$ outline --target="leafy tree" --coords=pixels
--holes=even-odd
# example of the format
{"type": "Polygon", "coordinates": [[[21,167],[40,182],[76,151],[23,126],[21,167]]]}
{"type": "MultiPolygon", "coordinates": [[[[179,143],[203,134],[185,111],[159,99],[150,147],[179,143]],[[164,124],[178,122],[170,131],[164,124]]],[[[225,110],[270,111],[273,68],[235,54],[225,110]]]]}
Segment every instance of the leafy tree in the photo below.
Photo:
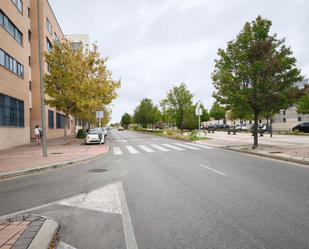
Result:
{"type": "Polygon", "coordinates": [[[132,122],[132,116],[130,114],[126,113],[125,112],[122,116],[121,121],[121,125],[127,129],[128,127],[132,122]]]}
{"type": "Polygon", "coordinates": [[[179,86],[174,86],[167,94],[166,98],[161,101],[161,106],[170,113],[175,121],[178,128],[181,129],[181,133],[183,133],[185,117],[186,112],[191,108],[192,104],[192,102],[193,94],[189,91],[184,83],[183,83],[179,86]]]}
{"type": "Polygon", "coordinates": [[[215,61],[215,69],[212,75],[213,82],[216,89],[214,96],[220,103],[228,105],[233,109],[240,110],[247,107],[254,116],[254,143],[253,148],[258,147],[258,120],[260,115],[265,111],[274,111],[279,110],[289,104],[289,91],[293,91],[294,83],[302,79],[300,72],[296,67],[296,60],[293,56],[291,49],[284,45],[285,40],[277,38],[276,34],[270,36],[271,21],[258,16],[254,21],[246,23],[240,33],[235,40],[228,42],[226,50],[220,49],[218,50],[219,59],[215,61]]]}
{"type": "Polygon", "coordinates": [[[142,100],[141,100],[140,104],[135,108],[133,117],[134,121],[135,122],[142,125],[143,128],[147,128],[149,125],[153,125],[160,120],[160,112],[157,106],[154,105],[151,99],[146,98],[142,100]]]}
{"type": "Polygon", "coordinates": [[[224,107],[220,106],[221,105],[217,102],[215,102],[212,107],[209,114],[210,114],[210,116],[214,119],[218,121],[225,118],[225,116],[226,112],[224,107]]]}
{"type": "Polygon", "coordinates": [[[210,117],[209,113],[206,108],[205,108],[203,104],[200,104],[200,108],[202,109],[202,114],[200,118],[201,119],[200,121],[202,122],[206,122],[210,120],[210,117]]]}
{"type": "Polygon", "coordinates": [[[297,112],[306,115],[304,114],[309,114],[309,85],[305,85],[305,87],[302,92],[302,96],[303,95],[299,100],[296,106],[297,106],[297,112]]]}
{"type": "Polygon", "coordinates": [[[50,69],[50,73],[45,74],[44,78],[45,84],[46,102],[47,104],[60,110],[65,113],[64,136],[66,140],[67,136],[67,121],[69,115],[77,116],[83,119],[93,119],[89,117],[97,110],[108,104],[117,96],[115,90],[120,87],[120,82],[112,80],[111,73],[106,66],[106,59],[101,58],[96,46],[93,46],[92,50],[88,50],[84,53],[82,48],[77,50],[72,49],[70,42],[66,40],[60,43],[55,43],[51,51],[45,54],[46,61],[50,69]]]}

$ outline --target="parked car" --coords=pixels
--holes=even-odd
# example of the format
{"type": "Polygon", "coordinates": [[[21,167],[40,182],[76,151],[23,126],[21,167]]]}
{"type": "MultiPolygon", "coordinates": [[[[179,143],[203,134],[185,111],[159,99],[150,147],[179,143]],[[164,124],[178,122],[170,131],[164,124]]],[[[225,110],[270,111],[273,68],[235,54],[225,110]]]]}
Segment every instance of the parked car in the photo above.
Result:
{"type": "Polygon", "coordinates": [[[125,129],[121,126],[119,126],[118,129],[118,131],[123,131],[125,129]]]}
{"type": "Polygon", "coordinates": [[[100,131],[105,135],[103,136],[107,136],[107,129],[104,127],[97,127],[93,129],[95,129],[100,131]]]}
{"type": "Polygon", "coordinates": [[[247,131],[248,129],[248,127],[247,126],[243,124],[240,124],[235,126],[235,130],[242,131],[247,131]]]}
{"type": "MultiPolygon", "coordinates": [[[[258,132],[270,132],[270,126],[266,124],[259,124],[258,127],[258,132]]],[[[254,125],[252,125],[251,130],[252,133],[254,130],[254,125]]]]}
{"type": "Polygon", "coordinates": [[[291,131],[307,132],[305,133],[309,132],[309,122],[304,122],[302,123],[301,123],[291,129],[293,130],[291,131]]]}
{"type": "Polygon", "coordinates": [[[86,135],[85,142],[86,145],[91,144],[96,144],[100,143],[104,144],[105,142],[105,137],[102,131],[103,130],[95,129],[90,129],[86,135]]]}

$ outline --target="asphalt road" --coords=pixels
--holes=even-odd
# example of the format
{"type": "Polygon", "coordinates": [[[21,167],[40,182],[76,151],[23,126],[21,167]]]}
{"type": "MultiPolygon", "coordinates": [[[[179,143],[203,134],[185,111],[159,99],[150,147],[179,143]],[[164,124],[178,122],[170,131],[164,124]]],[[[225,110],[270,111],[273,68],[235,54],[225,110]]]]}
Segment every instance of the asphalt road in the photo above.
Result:
{"type": "Polygon", "coordinates": [[[62,225],[60,232],[60,240],[76,249],[116,248],[163,249],[186,248],[233,248],[237,249],[252,248],[275,248],[286,249],[309,248],[309,168],[294,164],[235,153],[214,148],[197,146],[174,140],[125,131],[113,131],[110,135],[110,151],[98,160],[66,168],[0,182],[0,215],[23,211],[55,217],[62,225]]]}

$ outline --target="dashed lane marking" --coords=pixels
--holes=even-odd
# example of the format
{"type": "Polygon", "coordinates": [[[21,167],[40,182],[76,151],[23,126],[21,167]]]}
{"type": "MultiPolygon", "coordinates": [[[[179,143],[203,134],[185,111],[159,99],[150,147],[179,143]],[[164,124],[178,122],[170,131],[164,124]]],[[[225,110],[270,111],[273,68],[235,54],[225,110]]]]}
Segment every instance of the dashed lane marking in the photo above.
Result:
{"type": "Polygon", "coordinates": [[[205,166],[207,165],[200,164],[200,166],[204,168],[214,172],[220,175],[225,176],[226,176],[226,173],[224,173],[218,170],[216,170],[212,168],[205,166]]]}

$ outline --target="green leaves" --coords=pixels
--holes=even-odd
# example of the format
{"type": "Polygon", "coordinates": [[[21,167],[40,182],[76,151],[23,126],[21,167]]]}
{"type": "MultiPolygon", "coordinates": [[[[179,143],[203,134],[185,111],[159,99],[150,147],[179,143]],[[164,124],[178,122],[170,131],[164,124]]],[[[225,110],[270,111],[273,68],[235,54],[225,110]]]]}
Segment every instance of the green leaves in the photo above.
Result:
{"type": "Polygon", "coordinates": [[[284,45],[285,39],[278,40],[276,34],[270,35],[271,21],[258,16],[254,21],[245,24],[242,30],[235,40],[229,42],[225,50],[219,49],[218,54],[219,58],[215,62],[215,68],[213,72],[212,77],[216,91],[213,95],[219,102],[228,106],[237,113],[250,113],[258,116],[262,113],[277,113],[281,108],[286,107],[287,103],[291,104],[289,97],[289,93],[293,91],[294,83],[303,79],[296,65],[296,60],[293,56],[291,49],[284,45]]]}
{"type": "MultiPolygon", "coordinates": [[[[92,50],[87,50],[83,53],[83,49],[73,50],[69,41],[66,40],[61,43],[55,43],[51,52],[45,54],[46,61],[50,68],[50,72],[44,76],[46,97],[46,102],[50,105],[62,111],[67,115],[75,115],[88,121],[93,120],[95,110],[100,110],[113,101],[117,97],[116,89],[120,87],[120,81],[112,80],[111,73],[106,67],[107,58],[101,58],[96,46],[94,45],[92,50]]],[[[108,117],[110,112],[106,111],[106,117],[108,117]]]]}
{"type": "Polygon", "coordinates": [[[149,125],[152,125],[158,122],[161,118],[161,114],[157,106],[154,105],[151,99],[145,98],[142,100],[141,100],[139,105],[135,108],[133,118],[135,123],[141,124],[143,128],[148,128],[149,125]]]}

